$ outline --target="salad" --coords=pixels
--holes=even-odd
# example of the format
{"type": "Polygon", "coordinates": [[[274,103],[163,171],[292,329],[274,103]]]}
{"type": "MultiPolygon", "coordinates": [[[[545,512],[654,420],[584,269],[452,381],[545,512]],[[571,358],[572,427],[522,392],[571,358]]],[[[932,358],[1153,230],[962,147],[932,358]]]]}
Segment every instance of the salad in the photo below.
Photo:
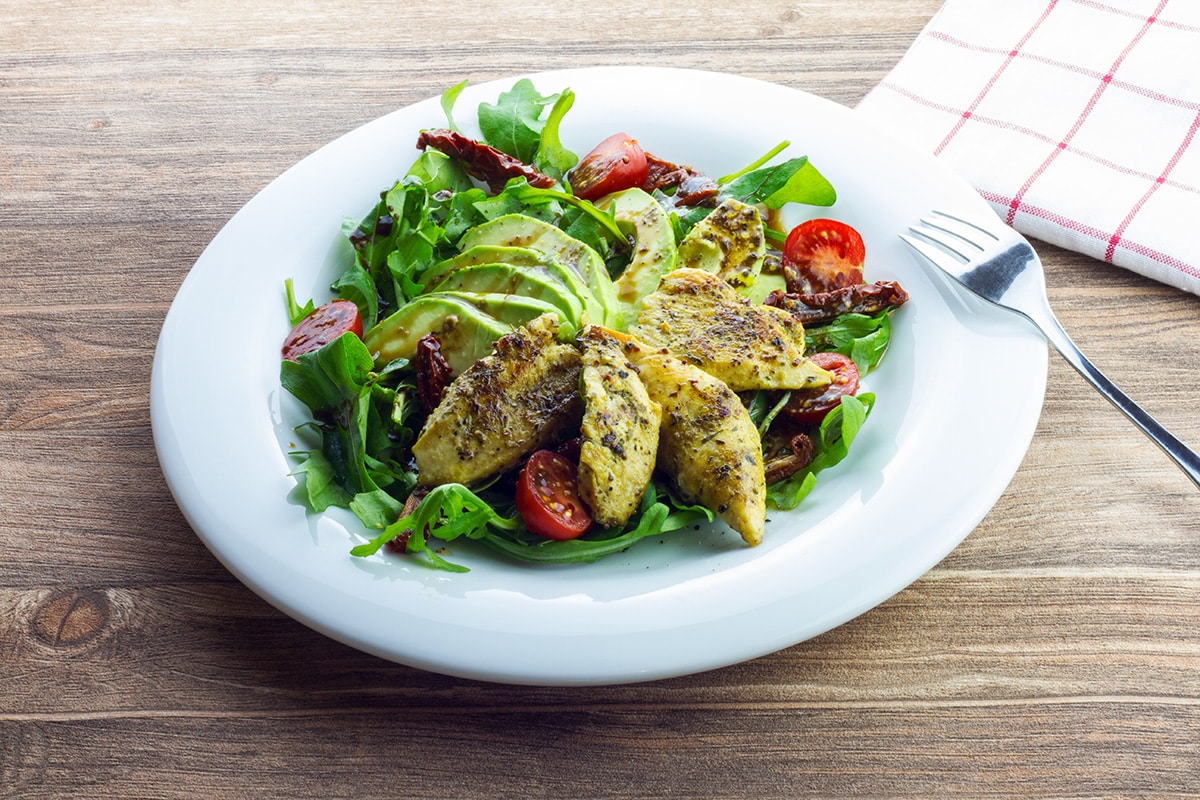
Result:
{"type": "Polygon", "coordinates": [[[355,254],[331,288],[336,298],[318,307],[284,287],[293,328],[282,344],[281,383],[310,409],[313,447],[294,453],[310,509],[349,508],[375,536],[350,552],[369,557],[384,548],[453,572],[466,569],[444,557],[447,542],[473,539],[511,558],[540,563],[590,562],[639,542],[720,519],[752,546],[762,540],[766,508],[795,508],[815,485],[817,474],[843,460],[876,399],[859,388],[859,377],[878,365],[891,337],[890,313],[908,299],[902,288],[891,282],[864,283],[865,244],[856,230],[842,221],[817,218],[784,231],[779,211],[787,205],[832,206],[837,192],[805,156],[782,159],[786,141],[737,173],[714,178],[646,151],[634,136],[614,132],[580,159],[560,141],[560,127],[575,98],[570,89],[543,96],[527,78],[477,109],[478,137],[468,136],[454,121],[455,103],[466,82],[443,94],[446,127],[419,132],[416,159],[366,215],[343,226],[355,254]]]}

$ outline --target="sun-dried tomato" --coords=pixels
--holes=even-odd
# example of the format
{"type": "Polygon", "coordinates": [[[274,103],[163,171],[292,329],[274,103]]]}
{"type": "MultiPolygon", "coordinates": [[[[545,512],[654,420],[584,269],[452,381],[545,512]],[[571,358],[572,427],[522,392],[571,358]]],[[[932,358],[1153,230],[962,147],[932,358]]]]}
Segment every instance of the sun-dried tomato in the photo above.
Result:
{"type": "Polygon", "coordinates": [[[417,149],[431,147],[459,161],[471,176],[486,183],[493,192],[500,192],[511,178],[524,176],[532,187],[546,188],[555,184],[554,179],[516,158],[488,145],[448,129],[431,129],[420,132],[417,142],[417,149]]]}

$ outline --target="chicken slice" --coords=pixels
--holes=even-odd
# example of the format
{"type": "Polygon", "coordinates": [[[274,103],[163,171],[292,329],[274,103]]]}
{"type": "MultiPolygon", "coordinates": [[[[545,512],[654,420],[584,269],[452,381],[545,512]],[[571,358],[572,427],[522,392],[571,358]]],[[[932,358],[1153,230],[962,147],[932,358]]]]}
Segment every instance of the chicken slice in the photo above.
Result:
{"type": "Polygon", "coordinates": [[[585,405],[581,429],[582,437],[578,474],[580,494],[590,507],[594,521],[605,527],[623,526],[637,509],[654,470],[658,449],[661,412],[659,404],[650,399],[637,370],[626,357],[618,333],[593,325],[587,327],[578,339],[582,349],[582,368],[581,387],[585,405]]]}
{"type": "Polygon", "coordinates": [[[712,510],[751,546],[762,542],[766,513],[766,487],[760,437],[748,411],[737,396],[725,383],[664,350],[647,348],[627,336],[624,352],[638,368],[648,395],[662,407],[657,465],[671,478],[683,501],[699,503],[712,510]]]}
{"type": "Polygon", "coordinates": [[[664,276],[657,290],[644,299],[637,326],[630,331],[636,338],[653,348],[664,348],[722,381],[734,391],[758,389],[799,389],[826,386],[832,377],[804,356],[805,341],[803,325],[782,309],[750,303],[718,276],[703,270],[682,267],[664,276]]]}
{"type": "Polygon", "coordinates": [[[544,315],[498,339],[493,353],[470,366],[449,385],[443,398],[430,415],[412,448],[421,484],[431,486],[449,483],[475,484],[518,465],[525,456],[560,439],[565,431],[579,425],[582,409],[579,387],[581,365],[579,353],[573,346],[556,342],[558,322],[554,315],[544,315]]]}

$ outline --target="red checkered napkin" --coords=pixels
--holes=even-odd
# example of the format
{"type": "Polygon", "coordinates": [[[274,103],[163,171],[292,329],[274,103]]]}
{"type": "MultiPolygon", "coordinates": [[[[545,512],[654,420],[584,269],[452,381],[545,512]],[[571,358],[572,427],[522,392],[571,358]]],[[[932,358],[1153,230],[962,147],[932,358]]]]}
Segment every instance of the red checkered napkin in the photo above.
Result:
{"type": "Polygon", "coordinates": [[[898,137],[934,154],[964,176],[1011,226],[1028,235],[1107,261],[1200,295],[1200,0],[948,0],[895,68],[860,104],[859,111],[898,137]]]}

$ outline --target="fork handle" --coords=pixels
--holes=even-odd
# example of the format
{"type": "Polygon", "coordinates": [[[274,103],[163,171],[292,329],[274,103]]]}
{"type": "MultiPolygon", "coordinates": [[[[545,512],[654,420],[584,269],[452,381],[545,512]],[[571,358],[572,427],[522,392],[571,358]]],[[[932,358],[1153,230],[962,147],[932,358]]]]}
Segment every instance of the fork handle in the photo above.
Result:
{"type": "Polygon", "coordinates": [[[1030,318],[1042,331],[1048,340],[1059,352],[1063,358],[1166,453],[1195,484],[1200,488],[1200,456],[1175,437],[1121,390],[1087,359],[1070,338],[1047,306],[1043,311],[1044,319],[1030,318]]]}

